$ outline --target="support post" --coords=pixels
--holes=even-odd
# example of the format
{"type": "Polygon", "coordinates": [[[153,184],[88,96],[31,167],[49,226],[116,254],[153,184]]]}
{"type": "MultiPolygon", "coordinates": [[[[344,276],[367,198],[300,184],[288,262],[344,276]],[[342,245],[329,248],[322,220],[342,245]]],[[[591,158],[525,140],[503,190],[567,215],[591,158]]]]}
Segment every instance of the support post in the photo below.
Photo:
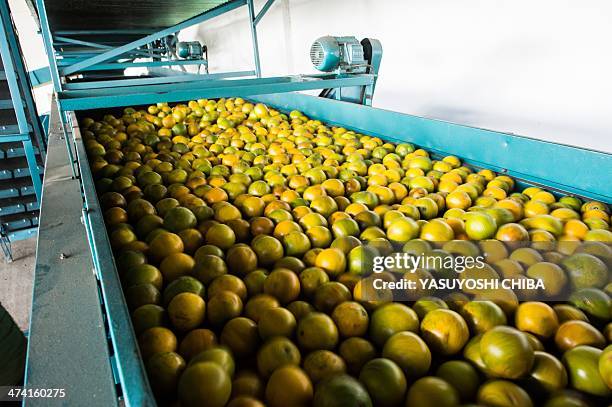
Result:
{"type": "Polygon", "coordinates": [[[47,18],[44,0],[36,0],[36,3],[41,27],[41,31],[45,48],[49,62],[49,66],[50,68],[52,81],[56,92],[62,92],[62,86],[55,57],[55,51],[53,47],[53,42],[50,29],[47,18]]]}
{"type": "Polygon", "coordinates": [[[254,8],[253,0],[247,0],[247,3],[249,15],[249,21],[251,32],[252,43],[254,55],[255,70],[257,78],[261,78],[261,72],[260,59],[258,45],[257,32],[255,19],[256,19],[254,8]]]}
{"type": "Polygon", "coordinates": [[[42,197],[42,183],[38,166],[33,145],[31,140],[28,138],[23,140],[23,145],[30,173],[32,180],[33,187],[38,201],[40,204],[42,197]]]}

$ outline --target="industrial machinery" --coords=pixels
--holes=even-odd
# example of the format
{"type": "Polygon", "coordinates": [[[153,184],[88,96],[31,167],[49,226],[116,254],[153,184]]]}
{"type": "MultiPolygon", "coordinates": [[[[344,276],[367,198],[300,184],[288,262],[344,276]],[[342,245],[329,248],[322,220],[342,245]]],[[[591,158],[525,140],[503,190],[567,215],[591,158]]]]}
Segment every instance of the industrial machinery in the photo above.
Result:
{"type": "MultiPolygon", "coordinates": [[[[209,1],[202,11],[200,2],[186,2],[175,8],[171,1],[148,1],[149,6],[124,14],[118,13],[103,0],[67,3],[59,0],[37,0],[36,4],[48,54],[55,91],[44,185],[25,384],[33,388],[64,388],[66,397],[59,401],[65,405],[109,406],[113,405],[152,406],[155,402],[144,369],[104,223],[77,115],[87,110],[233,96],[264,103],[283,111],[300,110],[307,116],[363,133],[398,142],[410,142],[441,155],[455,154],[469,165],[487,168],[516,177],[524,185],[544,185],[550,189],[612,203],[612,190],[608,177],[592,177],[593,173],[612,174],[612,160],[608,154],[377,109],[370,106],[382,53],[379,41],[367,39],[360,43],[353,37],[322,37],[310,50],[312,62],[323,74],[262,78],[260,73],[256,26],[275,1],[268,0],[260,12],[256,14],[252,0],[209,1]],[[230,72],[201,75],[177,71],[169,67],[203,63],[196,44],[176,44],[178,60],[162,59],[155,55],[158,50],[147,45],[203,21],[246,5],[252,34],[255,70],[247,72],[230,72]],[[124,77],[122,69],[136,66],[148,67],[148,76],[134,78],[124,77]],[[537,155],[555,157],[557,171],[551,172],[548,163],[533,158],[537,155]],[[324,88],[323,97],[310,96],[294,92],[324,88]],[[87,46],[87,52],[63,50],[66,44],[87,46]],[[149,51],[154,56],[143,62],[135,59],[149,51]],[[223,78],[253,76],[229,81],[223,78]]],[[[25,405],[49,405],[49,399],[27,399],[25,405]]]]}
{"type": "MultiPolygon", "coordinates": [[[[354,37],[341,37],[325,36],[316,40],[312,45],[310,51],[310,59],[316,69],[325,72],[335,72],[339,75],[360,73],[377,75],[379,70],[382,56],[382,47],[379,40],[367,38],[360,42],[354,37]]],[[[354,87],[335,89],[324,89],[319,96],[335,99],[371,105],[373,96],[374,86],[369,87],[354,87]]]]}

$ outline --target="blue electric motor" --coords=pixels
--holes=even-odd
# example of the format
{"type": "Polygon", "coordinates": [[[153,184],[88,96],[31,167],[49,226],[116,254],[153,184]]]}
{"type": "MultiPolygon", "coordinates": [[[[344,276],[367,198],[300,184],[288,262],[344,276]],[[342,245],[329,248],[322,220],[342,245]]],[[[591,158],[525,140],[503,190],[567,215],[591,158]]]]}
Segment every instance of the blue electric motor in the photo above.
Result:
{"type": "Polygon", "coordinates": [[[337,36],[325,36],[316,40],[312,45],[310,51],[310,55],[311,61],[316,69],[324,72],[355,73],[377,73],[382,53],[382,46],[378,40],[366,38],[360,42],[355,37],[351,36],[335,37],[337,36]]]}

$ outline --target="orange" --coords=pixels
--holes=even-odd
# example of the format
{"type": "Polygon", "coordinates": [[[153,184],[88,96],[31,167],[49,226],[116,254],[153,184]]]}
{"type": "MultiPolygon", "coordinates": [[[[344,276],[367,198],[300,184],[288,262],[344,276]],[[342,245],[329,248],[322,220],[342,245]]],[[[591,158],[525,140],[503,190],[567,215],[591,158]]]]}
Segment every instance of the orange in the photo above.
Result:
{"type": "Polygon", "coordinates": [[[359,381],[363,383],[371,397],[374,405],[389,406],[397,405],[404,400],[405,393],[407,389],[407,382],[403,372],[397,364],[389,359],[381,358],[371,360],[364,365],[359,376],[359,381]]]}
{"type": "Polygon", "coordinates": [[[404,372],[408,377],[413,378],[422,376],[430,369],[432,357],[430,351],[425,343],[417,334],[407,331],[394,333],[385,343],[382,352],[382,356],[395,362],[404,372]]]}
{"type": "Polygon", "coordinates": [[[258,263],[264,266],[268,266],[273,264],[284,256],[284,251],[283,247],[280,241],[271,236],[263,235],[259,235],[251,241],[251,247],[256,254],[258,259],[258,263]]]}
{"type": "Polygon", "coordinates": [[[184,371],[180,378],[178,388],[179,397],[181,404],[188,407],[205,405],[212,407],[221,407],[225,405],[230,398],[231,390],[231,379],[224,369],[218,364],[213,362],[202,362],[189,367],[184,371]]]}
{"type": "Polygon", "coordinates": [[[232,273],[238,276],[244,276],[257,268],[257,263],[258,261],[256,253],[248,246],[243,244],[239,244],[231,247],[227,252],[227,265],[231,273],[232,273]]]}
{"type": "Polygon", "coordinates": [[[292,232],[301,232],[302,230],[299,224],[291,220],[284,220],[276,224],[273,234],[276,239],[282,240],[284,236],[292,232]]]}
{"type": "Polygon", "coordinates": [[[433,199],[425,197],[426,198],[420,198],[416,200],[414,204],[419,211],[422,219],[431,219],[437,216],[438,212],[438,205],[433,199]]]}
{"type": "Polygon", "coordinates": [[[345,373],[346,369],[346,365],[343,359],[333,352],[326,350],[319,350],[310,353],[304,360],[303,366],[305,371],[314,384],[330,377],[345,373]]]}
{"type": "Polygon", "coordinates": [[[227,265],[223,259],[217,251],[221,251],[215,246],[210,246],[206,245],[201,247],[195,254],[195,258],[196,262],[192,271],[191,275],[205,284],[208,284],[221,275],[227,274],[228,270],[227,265]]]}
{"type": "Polygon", "coordinates": [[[213,348],[217,345],[217,339],[215,333],[208,329],[194,329],[187,334],[180,343],[179,349],[179,353],[188,361],[203,351],[213,348]]]}
{"type": "Polygon", "coordinates": [[[524,214],[526,218],[533,217],[539,215],[548,214],[549,210],[548,205],[544,202],[531,200],[524,205],[524,214]]]}
{"type": "Polygon", "coordinates": [[[281,307],[276,308],[271,308],[264,311],[258,323],[259,336],[264,340],[277,336],[281,336],[289,338],[292,337],[297,325],[296,319],[292,313],[286,309],[281,307]]]}
{"type": "Polygon", "coordinates": [[[444,242],[452,240],[454,237],[454,231],[452,227],[444,220],[440,219],[434,219],[424,225],[421,229],[419,238],[427,241],[438,242],[444,242]]]}
{"type": "Polygon", "coordinates": [[[238,398],[237,396],[245,396],[257,398],[261,398],[264,393],[264,384],[255,371],[247,370],[243,370],[238,372],[237,373],[232,384],[232,396],[238,398]]]}
{"type": "Polygon", "coordinates": [[[166,282],[170,282],[182,276],[190,274],[195,265],[194,259],[189,255],[182,253],[173,253],[164,258],[160,265],[160,270],[166,282]]]}
{"type": "Polygon", "coordinates": [[[529,241],[529,234],[525,228],[519,224],[515,223],[508,223],[501,226],[498,230],[495,236],[496,239],[505,242],[529,241]]]}
{"type": "Polygon", "coordinates": [[[257,354],[257,367],[260,374],[265,378],[269,377],[273,372],[282,366],[287,365],[294,365],[299,366],[301,361],[301,355],[296,345],[289,339],[281,336],[277,336],[270,339],[262,345],[257,354]]]}
{"type": "Polygon", "coordinates": [[[326,314],[318,312],[311,312],[303,317],[298,323],[297,336],[300,347],[307,350],[332,349],[337,345],[339,336],[338,330],[332,319],[326,314]]]}
{"type": "Polygon", "coordinates": [[[491,238],[495,235],[497,228],[496,222],[492,216],[482,212],[472,212],[467,218],[465,222],[465,230],[468,237],[474,240],[482,240],[491,238]]]}
{"type": "Polygon", "coordinates": [[[274,297],[282,304],[286,304],[296,299],[300,293],[300,282],[298,276],[293,271],[288,269],[278,268],[270,273],[264,282],[263,288],[265,293],[274,297]]]}
{"type": "Polygon", "coordinates": [[[274,224],[270,219],[263,217],[255,217],[250,220],[250,231],[253,236],[256,236],[262,234],[273,234],[274,224]]]}
{"type": "Polygon", "coordinates": [[[188,292],[184,292],[175,296],[170,302],[168,306],[168,313],[170,321],[175,328],[180,331],[189,331],[199,326],[204,320],[206,308],[206,304],[202,297],[196,294],[188,292]]]}
{"type": "Polygon", "coordinates": [[[502,199],[496,203],[495,207],[507,209],[512,213],[514,217],[514,221],[517,221],[523,218],[524,213],[522,204],[512,199],[502,199]]]}
{"type": "Polygon", "coordinates": [[[158,353],[154,355],[148,360],[146,365],[149,381],[154,392],[162,396],[166,394],[170,394],[175,393],[179,378],[186,366],[185,362],[181,356],[173,352],[167,352],[163,353],[158,353]]]}
{"type": "Polygon", "coordinates": [[[303,370],[296,366],[288,365],[280,368],[275,371],[270,378],[266,387],[266,402],[271,407],[284,407],[288,406],[301,407],[311,406],[314,392],[312,384],[308,376],[303,370]]]}
{"type": "Polygon", "coordinates": [[[241,358],[253,355],[259,345],[259,336],[256,322],[246,317],[237,317],[228,321],[223,328],[220,337],[220,341],[223,345],[228,347],[234,355],[241,358]]]}
{"type": "Polygon", "coordinates": [[[162,327],[153,327],[143,332],[138,339],[140,351],[143,358],[146,361],[152,356],[159,353],[170,352],[175,352],[177,345],[177,339],[173,332],[166,328],[162,327]]]}
{"type": "Polygon", "coordinates": [[[154,260],[160,261],[169,255],[175,253],[179,253],[183,252],[184,248],[183,242],[179,236],[173,233],[165,232],[159,234],[150,242],[149,247],[149,252],[151,256],[154,260]]]}
{"type": "Polygon", "coordinates": [[[369,317],[367,311],[359,303],[351,301],[347,301],[341,303],[333,309],[332,318],[338,328],[339,333],[344,337],[363,336],[367,331],[369,323],[369,317]]]}
{"type": "Polygon", "coordinates": [[[369,328],[370,337],[377,345],[382,346],[394,334],[398,332],[405,331],[418,332],[418,316],[413,310],[404,304],[396,303],[389,303],[381,306],[374,311],[371,316],[369,328]]]}
{"type": "Polygon", "coordinates": [[[453,311],[445,309],[437,309],[427,313],[421,323],[421,336],[430,348],[435,352],[445,355],[450,355],[458,353],[468,341],[469,337],[469,332],[468,327],[464,319],[457,313],[453,311]]]}
{"type": "Polygon", "coordinates": [[[566,235],[575,237],[579,239],[583,239],[589,230],[588,226],[580,220],[574,219],[570,219],[563,225],[563,233],[566,235]]]}
{"type": "Polygon", "coordinates": [[[193,254],[204,242],[204,239],[201,233],[196,229],[185,229],[178,233],[178,237],[179,236],[183,242],[184,246],[184,251],[189,254],[193,254]]]}
{"type": "Polygon", "coordinates": [[[265,294],[258,294],[249,299],[244,308],[244,316],[256,322],[258,322],[261,316],[266,309],[278,307],[280,305],[278,301],[275,297],[265,294]]]}
{"type": "Polygon", "coordinates": [[[404,243],[417,237],[419,230],[419,226],[413,219],[403,216],[396,219],[391,223],[387,229],[387,236],[391,241],[400,243],[404,243]]]}
{"type": "Polygon", "coordinates": [[[235,243],[236,239],[236,235],[234,231],[228,226],[224,224],[214,224],[206,231],[205,238],[206,243],[216,246],[224,250],[228,249],[235,243]]]}
{"type": "Polygon", "coordinates": [[[507,194],[505,190],[497,186],[488,186],[486,190],[483,192],[483,196],[488,197],[492,197],[496,199],[497,200],[502,200],[506,198],[507,194]]]}
{"type": "Polygon", "coordinates": [[[319,253],[316,258],[315,265],[320,268],[326,271],[330,276],[336,276],[342,273],[346,268],[346,258],[344,253],[339,249],[333,248],[329,248],[331,249],[326,249],[319,253]]]}
{"type": "Polygon", "coordinates": [[[471,206],[471,199],[469,195],[465,192],[459,191],[455,191],[450,193],[446,197],[446,204],[448,208],[453,208],[466,209],[471,206]]]}
{"type": "Polygon", "coordinates": [[[545,191],[539,191],[534,194],[531,198],[533,201],[539,201],[549,205],[556,202],[556,200],[553,194],[549,192],[545,191]]]}

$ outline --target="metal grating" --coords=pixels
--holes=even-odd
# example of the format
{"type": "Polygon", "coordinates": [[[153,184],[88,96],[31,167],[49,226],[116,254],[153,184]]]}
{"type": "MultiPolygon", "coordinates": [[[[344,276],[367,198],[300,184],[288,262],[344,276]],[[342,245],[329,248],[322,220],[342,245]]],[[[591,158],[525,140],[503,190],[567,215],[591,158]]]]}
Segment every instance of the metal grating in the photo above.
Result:
{"type": "Polygon", "coordinates": [[[313,65],[318,67],[323,61],[324,52],[323,54],[323,48],[320,42],[318,41],[317,41],[312,44],[310,51],[310,58],[313,65]]]}

